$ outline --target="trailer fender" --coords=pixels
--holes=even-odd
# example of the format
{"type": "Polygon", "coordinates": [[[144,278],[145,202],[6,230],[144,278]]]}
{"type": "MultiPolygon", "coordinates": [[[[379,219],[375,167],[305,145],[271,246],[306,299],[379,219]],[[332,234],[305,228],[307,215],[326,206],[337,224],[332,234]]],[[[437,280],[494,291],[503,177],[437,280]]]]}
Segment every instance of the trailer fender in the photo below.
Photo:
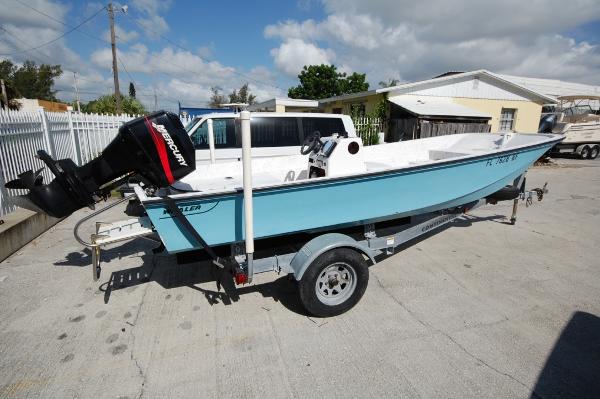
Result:
{"type": "Polygon", "coordinates": [[[290,263],[290,267],[296,280],[300,280],[303,276],[305,271],[314,260],[322,254],[333,249],[345,247],[354,249],[368,257],[373,264],[375,264],[374,251],[365,245],[358,242],[352,238],[346,235],[338,233],[327,233],[314,238],[304,245],[296,254],[290,263]]]}

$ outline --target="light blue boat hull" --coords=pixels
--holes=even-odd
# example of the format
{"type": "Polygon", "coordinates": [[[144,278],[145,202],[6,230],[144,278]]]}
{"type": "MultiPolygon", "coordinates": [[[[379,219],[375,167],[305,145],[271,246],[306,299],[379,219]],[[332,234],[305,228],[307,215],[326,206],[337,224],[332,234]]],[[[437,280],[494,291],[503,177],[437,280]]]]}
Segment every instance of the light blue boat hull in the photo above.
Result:
{"type": "MultiPolygon", "coordinates": [[[[304,184],[258,189],[253,193],[254,217],[254,231],[256,239],[287,234],[296,232],[339,227],[419,214],[466,204],[494,193],[512,182],[524,172],[555,143],[551,142],[523,149],[436,164],[432,164],[384,172],[337,179],[309,180],[304,184]]],[[[239,192],[210,197],[189,198],[176,200],[179,208],[208,244],[212,246],[242,241],[244,236],[243,193],[239,192]]],[[[172,253],[201,248],[194,239],[166,210],[165,204],[160,202],[145,202],[144,206],[154,226],[168,251],[172,253]]]]}

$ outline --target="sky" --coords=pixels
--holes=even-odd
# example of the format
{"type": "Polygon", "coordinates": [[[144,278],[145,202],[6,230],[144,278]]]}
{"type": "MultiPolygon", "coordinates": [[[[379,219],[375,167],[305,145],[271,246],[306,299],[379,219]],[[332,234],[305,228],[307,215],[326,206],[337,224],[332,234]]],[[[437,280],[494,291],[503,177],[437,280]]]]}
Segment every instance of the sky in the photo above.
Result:
{"type": "MultiPolygon", "coordinates": [[[[365,73],[372,89],[379,87],[379,82],[394,79],[405,82],[427,79],[445,72],[484,69],[499,73],[600,85],[600,0],[495,0],[369,0],[267,0],[245,1],[131,0],[115,4],[119,78],[122,93],[127,93],[129,82],[134,82],[138,97],[149,110],[155,109],[154,92],[160,109],[176,110],[179,102],[184,106],[207,106],[213,86],[227,93],[247,82],[259,101],[286,96],[288,88],[298,84],[297,75],[305,64],[335,64],[340,71],[365,73]]],[[[18,64],[28,59],[37,63],[60,64],[65,72],[56,80],[57,97],[66,101],[74,100],[74,71],[82,100],[88,101],[113,91],[109,27],[106,3],[92,1],[26,0],[0,0],[0,59],[9,59],[18,64]]]]}

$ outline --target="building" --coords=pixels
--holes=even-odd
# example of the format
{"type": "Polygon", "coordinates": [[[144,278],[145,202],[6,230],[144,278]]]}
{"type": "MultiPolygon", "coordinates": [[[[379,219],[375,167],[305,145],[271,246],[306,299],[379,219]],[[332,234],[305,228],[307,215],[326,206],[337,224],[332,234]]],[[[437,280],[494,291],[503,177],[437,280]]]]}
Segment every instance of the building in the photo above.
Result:
{"type": "Polygon", "coordinates": [[[36,99],[30,99],[22,98],[20,99],[15,99],[15,101],[19,103],[19,109],[22,111],[33,111],[44,110],[48,112],[65,112],[73,110],[72,106],[68,104],[63,103],[44,100],[36,99]]]}
{"type": "Polygon", "coordinates": [[[319,108],[322,112],[367,115],[372,113],[384,100],[389,123],[386,140],[391,141],[471,131],[509,131],[529,133],[537,132],[543,104],[556,104],[554,98],[538,92],[485,70],[445,74],[432,79],[390,87],[324,99],[319,101],[319,108]]]}
{"type": "Polygon", "coordinates": [[[251,111],[268,112],[319,112],[319,101],[315,100],[280,98],[274,98],[257,104],[253,104],[247,108],[251,111]]]}

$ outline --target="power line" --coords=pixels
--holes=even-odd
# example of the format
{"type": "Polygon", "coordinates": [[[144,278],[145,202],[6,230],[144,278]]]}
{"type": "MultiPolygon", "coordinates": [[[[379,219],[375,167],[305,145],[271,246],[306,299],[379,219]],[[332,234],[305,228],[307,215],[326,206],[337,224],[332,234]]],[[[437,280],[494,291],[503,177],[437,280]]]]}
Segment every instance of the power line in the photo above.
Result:
{"type": "MultiPolygon", "coordinates": [[[[61,24],[66,27],[78,30],[81,33],[95,40],[108,44],[110,44],[110,41],[105,40],[96,36],[92,35],[85,31],[77,29],[78,27],[74,28],[60,20],[23,2],[20,0],[13,0],[16,2],[34,11],[51,19],[56,22],[61,24]]],[[[189,52],[193,54],[205,62],[212,62],[194,54],[194,52],[163,35],[157,35],[167,42],[182,50],[189,52]]],[[[233,69],[232,72],[256,83],[276,88],[282,90],[282,88],[276,85],[258,80],[233,69]]],[[[199,73],[197,72],[186,68],[175,63],[170,64],[174,66],[182,70],[182,71],[194,74],[199,73]]],[[[129,19],[141,28],[145,30],[146,28],[138,21],[128,14],[125,14],[129,19]]],[[[161,71],[156,71],[179,79],[186,83],[196,83],[182,79],[167,72],[161,71]]],[[[126,69],[122,60],[118,60],[125,70],[126,69]]],[[[150,54],[151,57],[158,57],[158,54],[150,54]]]]}
{"type": "MultiPolygon", "coordinates": [[[[98,37],[78,28],[80,27],[73,27],[58,19],[25,3],[20,0],[13,0],[16,2],[46,17],[68,28],[72,28],[85,35],[93,39],[106,44],[111,44],[111,42],[102,38],[98,37]]],[[[118,60],[124,70],[130,79],[135,85],[139,87],[138,83],[135,80],[129,72],[125,64],[121,58],[117,57],[118,60]]],[[[84,80],[100,83],[104,83],[104,82],[89,80],[91,79],[86,79],[80,76],[79,79],[84,80]]],[[[179,100],[175,100],[171,97],[174,102],[179,100]]]]}
{"type": "MultiPolygon", "coordinates": [[[[27,46],[30,46],[30,44],[26,42],[19,37],[13,33],[0,26],[0,30],[1,30],[10,36],[19,41],[27,46]]],[[[50,61],[50,64],[58,64],[51,57],[46,54],[42,53],[40,49],[36,50],[38,54],[46,58],[46,60],[50,61]]],[[[79,79],[95,83],[105,83],[104,81],[88,79],[89,78],[84,78],[80,76],[79,79]]],[[[61,66],[61,70],[68,72],[74,72],[79,73],[79,72],[68,69],[61,66]]],[[[38,58],[39,61],[42,58],[38,58]]],[[[44,62],[43,60],[42,63],[44,62]]]]}
{"type": "MultiPolygon", "coordinates": [[[[70,29],[65,35],[75,30],[95,40],[105,44],[109,44],[111,42],[91,34],[84,30],[79,29],[87,20],[74,27],[62,21],[19,0],[14,1],[70,29]]],[[[282,89],[275,85],[258,80],[232,69],[233,73],[246,78],[256,83],[282,89]]],[[[192,84],[198,83],[181,77],[165,71],[158,71],[154,71],[177,79],[185,83],[192,84]]],[[[167,37],[163,35],[158,35],[164,40],[182,50],[187,51],[193,54],[193,52],[187,48],[180,45],[167,37]]],[[[141,87],[128,71],[124,62],[121,57],[117,57],[119,62],[126,73],[131,80],[136,86],[141,87]]],[[[194,74],[199,72],[194,71],[175,63],[170,62],[172,65],[187,73],[194,74]]],[[[93,80],[82,77],[80,73],[78,79],[95,83],[106,83],[103,81],[93,80]]],[[[128,17],[137,25],[144,29],[146,28],[133,18],[128,14],[124,14],[128,17]]],[[[35,48],[40,54],[53,62],[48,55],[40,52],[39,47],[43,47],[43,44],[35,48]]],[[[4,29],[0,26],[1,29],[23,43],[29,45],[14,35],[4,29]]],[[[167,98],[174,102],[179,101],[163,93],[162,96],[167,98]]],[[[154,57],[159,58],[159,55],[150,53],[150,57],[154,57]]],[[[90,19],[106,8],[104,7],[97,12],[90,19]]],[[[199,56],[198,56],[202,61],[211,62],[199,56]]],[[[33,49],[19,51],[24,53],[33,49]]],[[[66,69],[62,69],[69,72],[76,72],[66,69]]],[[[153,94],[146,94],[147,97],[153,96],[153,94]]],[[[200,103],[209,104],[209,102],[197,102],[200,103]]]]}
{"type": "Polygon", "coordinates": [[[7,56],[12,56],[18,54],[24,53],[35,50],[53,43],[55,42],[76,30],[81,26],[88,22],[94,18],[102,11],[107,7],[102,7],[102,8],[76,26],[57,37],[49,41],[34,47],[25,50],[21,50],[11,53],[0,53],[0,55],[7,56]]]}

